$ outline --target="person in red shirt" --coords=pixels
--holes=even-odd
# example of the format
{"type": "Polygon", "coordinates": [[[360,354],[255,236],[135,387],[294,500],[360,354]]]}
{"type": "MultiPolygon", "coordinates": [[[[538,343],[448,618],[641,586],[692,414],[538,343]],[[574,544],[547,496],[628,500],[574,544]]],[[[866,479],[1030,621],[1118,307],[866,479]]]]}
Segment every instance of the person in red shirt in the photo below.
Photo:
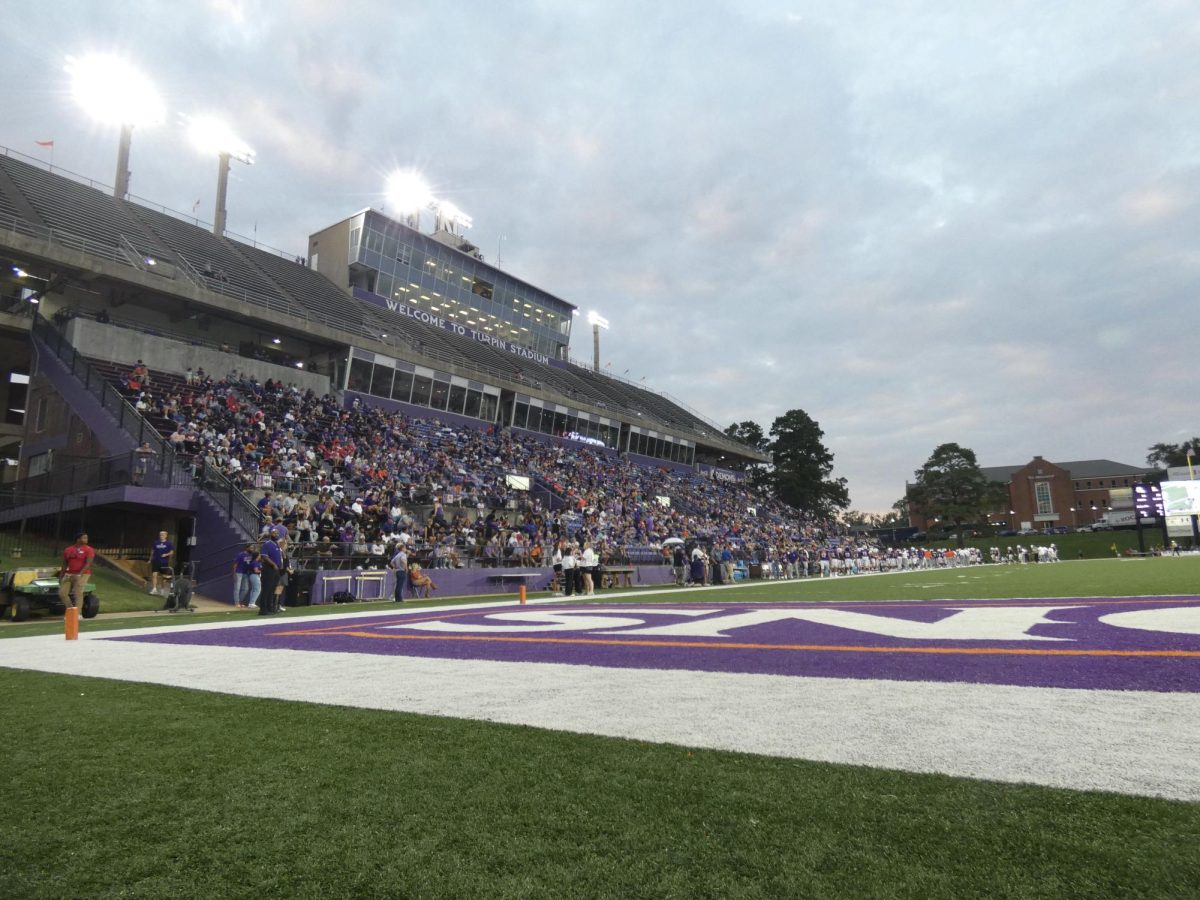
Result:
{"type": "Polygon", "coordinates": [[[91,564],[96,552],[88,544],[88,536],[86,532],[81,532],[76,537],[75,543],[65,549],[63,563],[58,575],[60,582],[58,593],[61,603],[75,607],[82,607],[84,598],[84,589],[92,573],[91,564]]]}

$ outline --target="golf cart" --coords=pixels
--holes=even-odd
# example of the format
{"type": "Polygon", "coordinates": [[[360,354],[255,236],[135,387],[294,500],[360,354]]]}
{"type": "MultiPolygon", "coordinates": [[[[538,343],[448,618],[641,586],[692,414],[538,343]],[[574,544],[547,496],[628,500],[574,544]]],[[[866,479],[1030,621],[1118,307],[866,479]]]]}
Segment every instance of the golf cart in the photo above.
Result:
{"type": "MultiPolygon", "coordinates": [[[[66,608],[58,596],[59,582],[56,568],[36,568],[28,567],[0,573],[0,614],[15,622],[26,621],[34,608],[45,608],[55,615],[62,615],[66,608]]],[[[99,610],[99,599],[95,594],[95,585],[89,581],[84,588],[85,593],[81,612],[82,618],[94,618],[99,610]]]]}

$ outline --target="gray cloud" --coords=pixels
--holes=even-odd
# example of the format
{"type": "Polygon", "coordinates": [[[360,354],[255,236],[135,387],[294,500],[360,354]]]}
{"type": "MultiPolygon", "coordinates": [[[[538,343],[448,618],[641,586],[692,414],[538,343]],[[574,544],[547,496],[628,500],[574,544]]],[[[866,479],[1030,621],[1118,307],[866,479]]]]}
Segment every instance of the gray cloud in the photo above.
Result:
{"type": "MultiPolygon", "coordinates": [[[[1200,29],[1188,3],[944,4],[609,4],[426,4],[212,2],[166,6],[145,1],[25,5],[0,21],[0,47],[21,60],[0,88],[0,143],[36,155],[33,140],[55,138],[57,164],[107,183],[115,137],[83,121],[64,94],[62,55],[95,46],[123,48],[158,79],[174,110],[223,109],[259,151],[259,165],[237,171],[230,198],[231,228],[296,253],[309,232],[366,205],[379,205],[386,171],[414,164],[476,220],[475,241],[509,270],[612,320],[602,348],[613,370],[670,393],[722,423],[753,419],[768,427],[776,415],[800,406],[820,422],[858,508],[884,510],[937,443],[955,441],[974,448],[986,464],[1100,456],[1139,463],[1150,443],[1197,430],[1189,391],[1200,212],[1200,29]]],[[[135,136],[134,193],[210,217],[212,164],[188,150],[172,127],[135,136]]],[[[590,342],[581,334],[573,352],[589,358],[590,342]]]]}

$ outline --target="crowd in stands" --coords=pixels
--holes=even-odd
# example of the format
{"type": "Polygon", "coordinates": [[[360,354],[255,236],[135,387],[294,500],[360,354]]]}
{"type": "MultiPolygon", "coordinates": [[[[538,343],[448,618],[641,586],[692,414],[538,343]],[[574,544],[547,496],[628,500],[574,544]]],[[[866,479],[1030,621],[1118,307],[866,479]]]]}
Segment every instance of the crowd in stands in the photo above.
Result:
{"type": "Polygon", "coordinates": [[[831,574],[887,565],[880,547],[843,536],[832,523],[815,519],[733,481],[717,480],[706,473],[638,465],[604,448],[507,429],[458,427],[362,405],[342,409],[335,397],[233,372],[222,378],[190,369],[185,376],[149,372],[140,360],[123,379],[122,388],[180,455],[194,459],[197,472],[219,470],[247,493],[263,491],[257,503],[267,526],[283,526],[294,545],[333,562],[353,547],[354,553],[382,563],[398,541],[414,549],[430,569],[467,564],[547,566],[558,540],[592,544],[603,563],[672,561],[662,542],[675,537],[720,557],[764,563],[770,572],[826,571],[831,574]]]}

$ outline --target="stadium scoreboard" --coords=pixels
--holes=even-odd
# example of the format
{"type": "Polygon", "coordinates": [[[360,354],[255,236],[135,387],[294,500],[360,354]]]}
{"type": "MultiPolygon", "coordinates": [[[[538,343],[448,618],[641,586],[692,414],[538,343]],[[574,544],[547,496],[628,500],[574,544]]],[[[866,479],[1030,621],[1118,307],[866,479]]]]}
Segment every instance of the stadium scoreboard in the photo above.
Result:
{"type": "Polygon", "coordinates": [[[1190,516],[1200,514],[1200,481],[1191,480],[1163,481],[1160,486],[1162,508],[1167,516],[1190,516]]]}
{"type": "Polygon", "coordinates": [[[1139,520],[1147,518],[1158,518],[1164,516],[1164,505],[1162,487],[1158,484],[1135,484],[1133,488],[1133,497],[1136,516],[1139,520]]]}

